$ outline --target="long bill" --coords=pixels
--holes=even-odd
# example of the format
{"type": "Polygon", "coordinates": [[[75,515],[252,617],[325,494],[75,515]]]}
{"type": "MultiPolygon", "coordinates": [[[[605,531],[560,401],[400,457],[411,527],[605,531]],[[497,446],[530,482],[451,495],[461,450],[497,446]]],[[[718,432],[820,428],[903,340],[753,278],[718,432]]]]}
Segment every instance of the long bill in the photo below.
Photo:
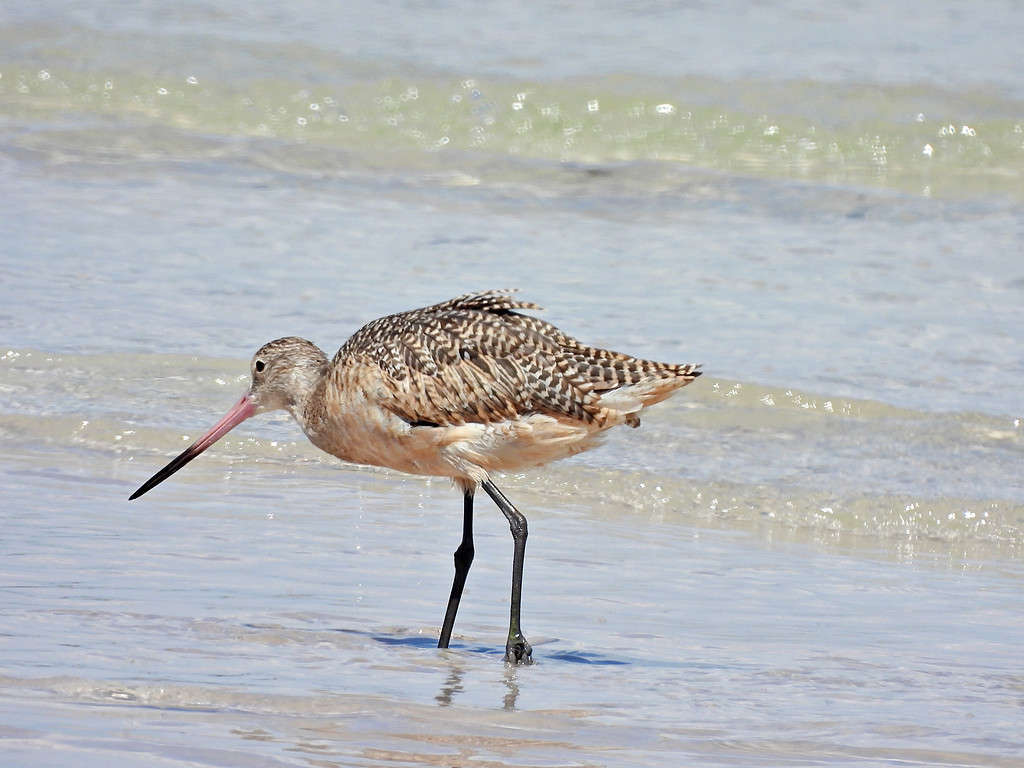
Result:
{"type": "Polygon", "coordinates": [[[248,393],[236,403],[224,417],[205,434],[193,443],[163,468],[156,473],[132,494],[128,500],[133,500],[144,494],[180,469],[212,445],[236,426],[243,421],[254,415],[256,408],[248,393]]]}

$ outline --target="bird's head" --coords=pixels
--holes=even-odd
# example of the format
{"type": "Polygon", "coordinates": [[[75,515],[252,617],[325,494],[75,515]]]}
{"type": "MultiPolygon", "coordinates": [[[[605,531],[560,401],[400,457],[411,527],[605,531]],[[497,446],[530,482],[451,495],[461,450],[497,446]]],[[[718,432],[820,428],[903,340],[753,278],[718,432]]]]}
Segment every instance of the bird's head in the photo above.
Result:
{"type": "Polygon", "coordinates": [[[280,409],[289,410],[294,415],[302,408],[323,376],[328,363],[326,356],[317,346],[306,340],[298,337],[285,337],[264,344],[254,355],[250,363],[251,385],[246,396],[252,404],[254,413],[280,409]]]}
{"type": "Polygon", "coordinates": [[[256,414],[272,410],[285,409],[298,417],[326,370],[328,362],[323,352],[309,341],[296,337],[285,337],[264,344],[254,355],[250,364],[251,382],[249,389],[219,422],[152,477],[130,496],[130,500],[137,498],[173,474],[216,442],[237,425],[256,414]]]}

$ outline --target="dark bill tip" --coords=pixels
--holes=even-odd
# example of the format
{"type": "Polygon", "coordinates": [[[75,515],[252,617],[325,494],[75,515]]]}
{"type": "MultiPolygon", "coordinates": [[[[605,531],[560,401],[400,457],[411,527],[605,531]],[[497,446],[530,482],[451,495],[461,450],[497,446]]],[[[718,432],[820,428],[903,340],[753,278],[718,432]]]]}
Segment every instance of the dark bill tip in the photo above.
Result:
{"type": "Polygon", "coordinates": [[[156,473],[133,493],[129,496],[129,500],[133,500],[144,494],[151,489],[169,477],[194,458],[200,454],[201,450],[196,450],[196,444],[193,444],[163,468],[156,473]]]}
{"type": "Polygon", "coordinates": [[[238,424],[255,414],[255,406],[247,393],[231,409],[216,425],[156,473],[133,493],[129,496],[129,500],[133,500],[141,496],[176,472],[208,448],[238,424]]]}

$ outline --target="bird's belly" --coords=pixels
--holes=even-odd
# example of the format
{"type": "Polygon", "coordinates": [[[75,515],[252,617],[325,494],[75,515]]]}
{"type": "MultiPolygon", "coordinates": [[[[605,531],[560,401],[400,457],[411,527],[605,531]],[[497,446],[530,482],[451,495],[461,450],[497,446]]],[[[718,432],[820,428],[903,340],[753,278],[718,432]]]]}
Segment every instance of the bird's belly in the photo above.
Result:
{"type": "Polygon", "coordinates": [[[565,420],[542,414],[529,414],[512,420],[482,424],[475,423],[447,428],[445,451],[452,463],[464,471],[466,476],[479,481],[485,479],[488,472],[513,470],[536,466],[570,456],[593,447],[600,438],[600,431],[593,426],[570,420],[565,420]]]}
{"type": "Polygon", "coordinates": [[[488,472],[518,469],[542,464],[572,455],[593,446],[600,435],[591,427],[575,422],[562,421],[548,415],[534,414],[500,422],[434,426],[412,426],[392,414],[385,412],[374,416],[334,420],[326,429],[308,432],[312,442],[323,450],[347,462],[387,467],[412,474],[449,477],[480,482],[487,478],[488,472]]]}

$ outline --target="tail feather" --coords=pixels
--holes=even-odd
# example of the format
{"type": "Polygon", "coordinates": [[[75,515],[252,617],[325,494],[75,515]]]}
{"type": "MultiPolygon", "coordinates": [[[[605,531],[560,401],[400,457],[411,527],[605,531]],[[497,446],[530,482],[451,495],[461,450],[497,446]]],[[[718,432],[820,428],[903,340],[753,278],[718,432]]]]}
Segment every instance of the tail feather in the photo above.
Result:
{"type": "Polygon", "coordinates": [[[637,415],[642,409],[665,400],[677,390],[691,382],[701,374],[700,364],[673,365],[657,364],[663,366],[656,374],[647,376],[634,383],[621,386],[600,393],[597,404],[604,413],[604,420],[613,423],[625,423],[634,427],[639,426],[639,419],[637,415]]]}

